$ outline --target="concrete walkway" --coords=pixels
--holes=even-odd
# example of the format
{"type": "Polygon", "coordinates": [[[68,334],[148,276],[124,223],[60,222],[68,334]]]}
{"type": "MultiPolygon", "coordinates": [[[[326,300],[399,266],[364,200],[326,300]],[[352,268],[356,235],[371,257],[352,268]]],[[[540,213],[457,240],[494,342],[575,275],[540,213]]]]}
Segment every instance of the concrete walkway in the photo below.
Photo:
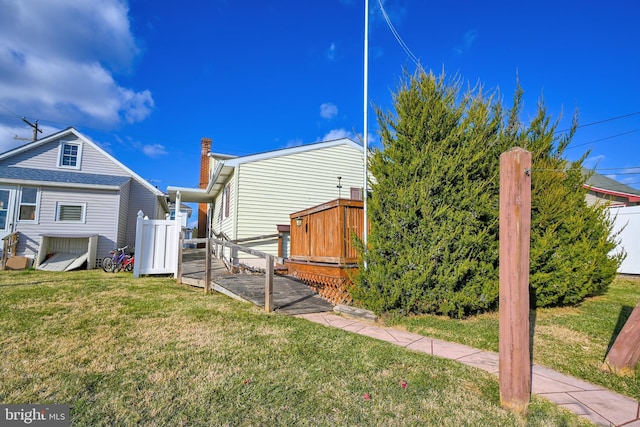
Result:
{"type": "MultiPolygon", "coordinates": [[[[542,366],[534,365],[532,371],[532,392],[541,396],[587,419],[598,425],[611,426],[640,427],[640,404],[635,400],[600,387],[554,371],[542,366]]],[[[396,329],[378,326],[371,322],[344,317],[333,313],[310,313],[296,316],[318,323],[389,342],[413,350],[444,358],[452,359],[471,366],[482,369],[494,374],[498,375],[498,354],[473,348],[459,344],[451,343],[396,329]]]]}

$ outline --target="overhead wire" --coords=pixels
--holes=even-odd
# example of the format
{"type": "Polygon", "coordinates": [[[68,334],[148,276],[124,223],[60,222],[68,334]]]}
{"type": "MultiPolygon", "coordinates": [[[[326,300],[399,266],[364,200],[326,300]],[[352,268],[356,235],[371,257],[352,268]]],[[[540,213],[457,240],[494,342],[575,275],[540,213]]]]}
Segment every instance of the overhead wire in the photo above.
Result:
{"type": "Polygon", "coordinates": [[[378,3],[383,16],[390,30],[394,36],[396,40],[406,53],[409,57],[421,71],[424,71],[418,59],[408,46],[404,41],[394,26],[382,3],[382,0],[378,0],[378,3]]]}
{"type": "Polygon", "coordinates": [[[578,148],[579,147],[592,144],[598,142],[611,139],[622,136],[638,132],[640,132],[640,129],[635,129],[633,130],[617,134],[602,138],[583,143],[569,146],[566,149],[578,148]]]}

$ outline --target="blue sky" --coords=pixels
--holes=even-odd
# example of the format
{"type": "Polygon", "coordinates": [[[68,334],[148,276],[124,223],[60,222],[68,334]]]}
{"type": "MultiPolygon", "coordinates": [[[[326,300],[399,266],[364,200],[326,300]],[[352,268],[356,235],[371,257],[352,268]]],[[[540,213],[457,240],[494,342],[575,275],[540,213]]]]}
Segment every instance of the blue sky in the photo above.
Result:
{"type": "MultiPolygon", "coordinates": [[[[207,1],[117,0],[0,0],[0,153],[26,142],[32,131],[20,118],[37,121],[47,134],[73,125],[132,169],[164,191],[167,186],[198,186],[201,137],[211,137],[215,152],[244,155],[346,136],[356,140],[363,130],[363,52],[364,0],[273,1],[213,0],[207,1]]],[[[384,18],[378,0],[369,0],[369,101],[382,109],[392,109],[392,92],[397,90],[404,67],[412,72],[416,67],[403,43],[424,67],[473,85],[480,82],[489,93],[499,88],[506,105],[510,103],[517,77],[525,91],[523,122],[535,114],[537,101],[543,96],[551,117],[562,119],[560,129],[566,129],[575,110],[579,110],[581,126],[567,154],[571,160],[592,147],[588,165],[597,165],[598,171],[640,189],[640,52],[640,3],[630,0],[607,2],[562,0],[529,2],[483,1],[384,0],[382,4],[401,41],[395,37],[384,18]]],[[[374,144],[378,140],[376,119],[371,111],[368,129],[374,144]]]]}

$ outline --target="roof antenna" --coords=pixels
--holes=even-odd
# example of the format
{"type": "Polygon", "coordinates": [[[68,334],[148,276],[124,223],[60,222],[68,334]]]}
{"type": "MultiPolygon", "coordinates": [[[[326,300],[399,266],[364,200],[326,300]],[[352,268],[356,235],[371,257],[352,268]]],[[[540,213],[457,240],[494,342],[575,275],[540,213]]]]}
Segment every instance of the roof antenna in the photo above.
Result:
{"type": "Polygon", "coordinates": [[[35,120],[35,124],[33,124],[30,122],[24,117],[22,117],[22,120],[31,127],[33,128],[33,133],[32,142],[37,140],[37,134],[38,132],[42,133],[42,131],[38,126],[38,120],[35,120]]]}

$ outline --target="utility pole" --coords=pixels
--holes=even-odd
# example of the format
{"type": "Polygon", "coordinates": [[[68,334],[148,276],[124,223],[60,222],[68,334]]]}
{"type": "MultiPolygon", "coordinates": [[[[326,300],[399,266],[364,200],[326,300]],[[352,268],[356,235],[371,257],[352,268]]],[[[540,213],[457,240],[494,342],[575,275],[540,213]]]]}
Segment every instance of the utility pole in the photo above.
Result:
{"type": "Polygon", "coordinates": [[[24,117],[22,117],[22,120],[31,127],[32,127],[33,131],[33,134],[32,141],[36,141],[37,139],[37,134],[38,132],[42,133],[42,131],[38,126],[38,120],[35,120],[34,124],[33,124],[30,122],[24,117]]]}

